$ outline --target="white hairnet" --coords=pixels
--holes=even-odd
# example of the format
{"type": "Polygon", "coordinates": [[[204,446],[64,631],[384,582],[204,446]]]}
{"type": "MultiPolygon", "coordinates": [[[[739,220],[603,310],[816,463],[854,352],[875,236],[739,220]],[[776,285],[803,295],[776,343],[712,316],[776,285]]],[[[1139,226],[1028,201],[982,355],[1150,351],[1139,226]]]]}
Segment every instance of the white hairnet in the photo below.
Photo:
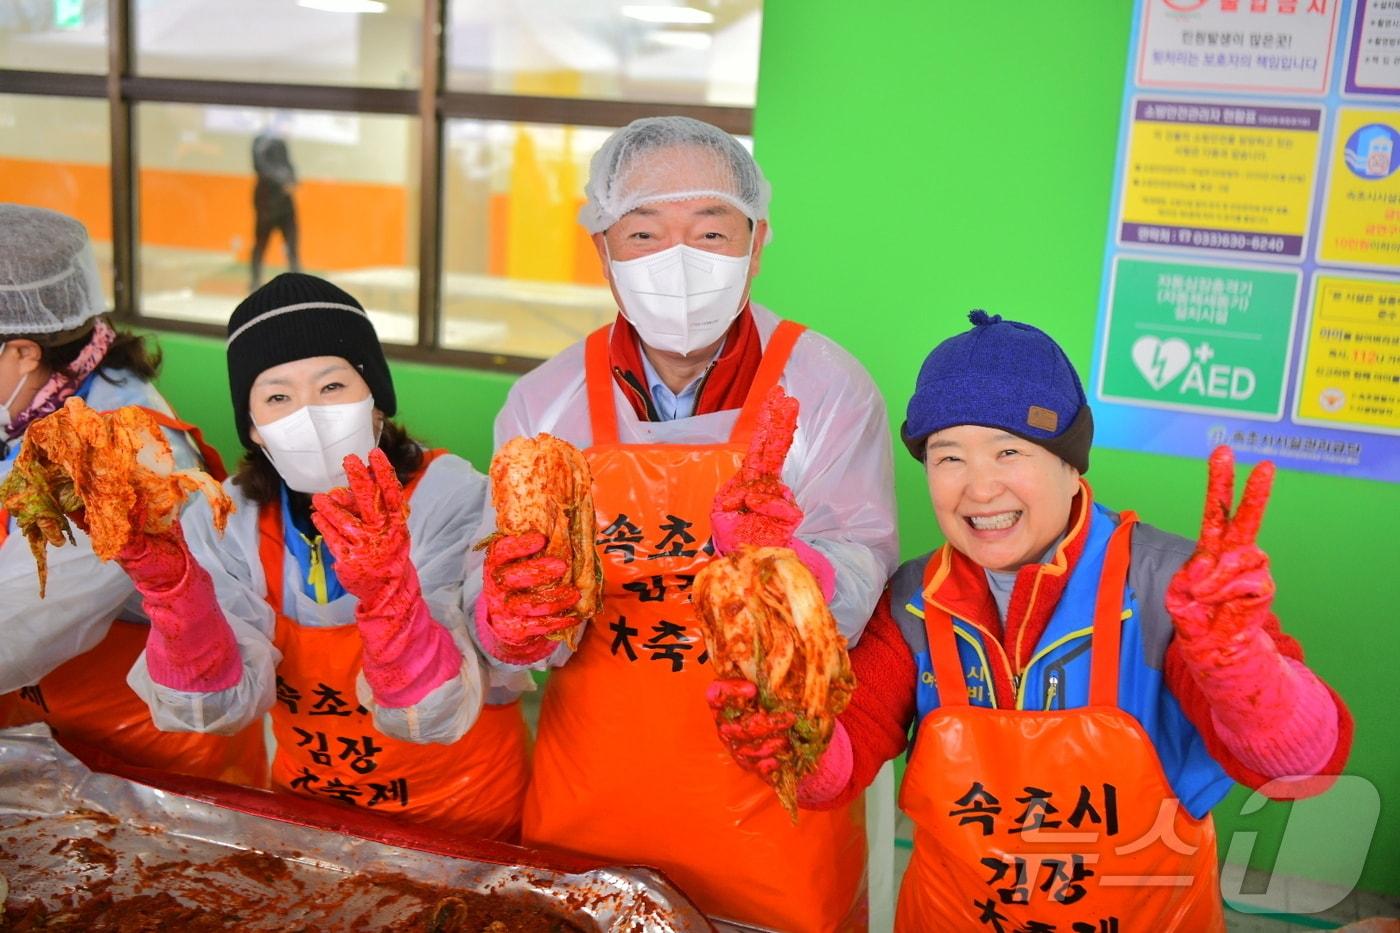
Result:
{"type": "Polygon", "coordinates": [[[772,190],[752,156],[734,137],[714,126],[688,117],[670,116],[639,119],[612,134],[593,157],[579,220],[590,233],[603,232],[629,211],[648,203],[714,197],[729,202],[752,221],[767,220],[772,190]]]}
{"type": "Polygon", "coordinates": [[[14,204],[0,204],[0,335],[38,336],[71,332],[104,312],[107,305],[87,229],[77,220],[50,210],[14,204]]]}

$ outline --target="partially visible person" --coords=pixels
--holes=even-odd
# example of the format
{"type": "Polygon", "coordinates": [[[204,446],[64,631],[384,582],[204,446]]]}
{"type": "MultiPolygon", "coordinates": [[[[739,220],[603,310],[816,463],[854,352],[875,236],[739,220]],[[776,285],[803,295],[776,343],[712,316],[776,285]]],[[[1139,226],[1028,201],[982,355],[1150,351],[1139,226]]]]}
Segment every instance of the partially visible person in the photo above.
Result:
{"type": "MultiPolygon", "coordinates": [[[[819,768],[799,786],[799,803],[816,810],[842,806],[870,782],[882,762],[913,746],[899,801],[915,825],[913,854],[901,886],[896,930],[1223,931],[1214,827],[1209,813],[1237,781],[1281,800],[1321,793],[1346,764],[1353,722],[1339,696],[1305,665],[1299,644],[1283,632],[1270,607],[1276,584],[1256,540],[1274,472],[1267,461],[1252,471],[1237,511],[1233,510],[1234,457],[1222,446],[1210,458],[1204,520],[1196,543],[1096,503],[1086,481],[1094,422],[1078,376],[1060,347],[1039,329],[978,311],[970,330],[948,339],[928,354],[909,402],[901,439],[925,468],[935,516],[947,544],[899,567],[851,659],[859,684],[819,768]]],[[[751,769],[787,752],[785,736],[763,730],[761,710],[734,708],[719,727],[752,728],[735,758],[751,769]]]]}
{"type": "MultiPolygon", "coordinates": [[[[0,518],[0,684],[0,691],[11,691],[0,703],[1,725],[40,721],[48,723],[60,741],[83,743],[132,765],[256,785],[264,783],[267,769],[261,728],[256,722],[228,737],[183,735],[160,731],[152,724],[145,703],[126,685],[126,676],[145,645],[148,626],[133,586],[117,563],[99,561],[87,536],[75,528],[75,544],[49,549],[47,597],[39,599],[34,557],[9,515],[0,518]]],[[[76,396],[98,412],[139,405],[154,414],[171,446],[177,468],[201,467],[223,477],[217,454],[202,445],[198,430],[178,420],[152,383],[161,359],[142,336],[115,331],[104,315],[105,301],[88,233],[80,222],[53,211],[0,203],[0,427],[5,442],[0,480],[9,474],[29,426],[76,396]]]]}
{"type": "Polygon", "coordinates": [[[528,770],[526,729],[514,690],[489,687],[463,610],[477,595],[481,559],[471,546],[479,540],[487,481],[469,462],[440,450],[426,450],[393,418],[398,406],[390,371],[369,317],[357,300],[325,279],[287,272],[246,297],[228,323],[227,359],[235,425],[247,453],[226,489],[237,507],[221,537],[202,499],[167,534],[151,536],[123,558],[153,622],[147,649],[130,680],[163,729],[216,733],[236,731],[270,713],[275,743],[271,781],[277,790],[345,804],[454,833],[511,841],[517,838],[528,770]]]}
{"type": "Polygon", "coordinates": [[[285,138],[287,117],[279,112],[254,138],[251,149],[252,162],[256,179],[253,197],[255,220],[254,236],[250,259],[250,290],[255,289],[262,283],[263,259],[271,234],[280,230],[289,271],[299,272],[299,232],[294,195],[297,179],[285,138]]]}
{"type": "Polygon", "coordinates": [[[604,607],[581,634],[576,654],[558,640],[576,621],[552,616],[580,599],[573,584],[557,587],[546,601],[528,587],[563,572],[525,535],[496,537],[488,555],[477,629],[485,649],[502,662],[553,667],[544,697],[524,828],[526,842],[662,867],[709,915],[789,931],[853,930],[865,926],[865,819],[860,801],[792,821],[765,781],[736,767],[716,739],[705,695],[714,677],[689,594],[695,575],[712,557],[744,543],[747,514],[765,514],[769,544],[791,546],[818,577],[844,639],[857,641],[897,556],[890,453],[883,401],[861,364],[829,339],[749,301],[768,233],[768,185],[751,154],[728,133],[690,118],[640,119],[613,134],[593,158],[581,220],[591,235],[619,308],[616,320],[518,380],[494,426],[497,449],[514,437],[549,432],[583,449],[592,473],[604,607]],[[769,391],[777,383],[800,403],[796,435],[779,480],[757,490],[732,484],[769,391]]]}

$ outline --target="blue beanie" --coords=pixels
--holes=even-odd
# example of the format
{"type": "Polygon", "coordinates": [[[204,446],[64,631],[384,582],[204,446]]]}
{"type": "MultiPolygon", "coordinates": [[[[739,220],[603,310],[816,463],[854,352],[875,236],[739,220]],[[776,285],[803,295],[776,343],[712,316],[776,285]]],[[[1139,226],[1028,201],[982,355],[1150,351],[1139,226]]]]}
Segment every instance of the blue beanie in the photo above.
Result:
{"type": "Polygon", "coordinates": [[[939,430],[966,424],[997,428],[1048,449],[1083,474],[1087,472],[1093,432],[1092,416],[1078,375],[1062,349],[1050,337],[1035,327],[976,310],[968,314],[973,328],[944,341],[932,350],[921,367],[900,435],[915,458],[923,462],[927,438],[939,430]]]}

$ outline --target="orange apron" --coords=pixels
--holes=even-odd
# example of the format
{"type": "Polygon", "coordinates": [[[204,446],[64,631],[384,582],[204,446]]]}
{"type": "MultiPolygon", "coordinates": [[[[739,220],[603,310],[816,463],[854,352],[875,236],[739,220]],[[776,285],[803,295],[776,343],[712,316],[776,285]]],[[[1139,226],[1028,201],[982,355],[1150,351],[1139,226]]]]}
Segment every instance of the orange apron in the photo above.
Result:
{"type": "MultiPolygon", "coordinates": [[[[355,681],[361,667],[362,642],[355,623],[327,627],[303,625],[283,613],[283,567],[290,555],[285,546],[281,504],[273,502],[262,505],[259,517],[259,552],[268,587],[267,600],[276,613],[275,645],[283,655],[277,670],[276,699],[271,714],[275,748],[271,771],[274,789],[339,802],[433,826],[455,834],[512,842],[518,840],[522,800],[528,777],[528,734],[518,701],[496,706],[486,704],[469,732],[452,745],[411,743],[386,736],[375,728],[369,711],[357,702],[355,681]]],[[[405,490],[410,499],[429,462],[443,451],[428,453],[421,470],[405,490]]]]}
{"type": "Polygon", "coordinates": [[[49,723],[60,742],[69,737],[95,747],[123,761],[136,766],[264,788],[267,782],[267,763],[261,719],[232,736],[160,731],[152,722],[148,705],[126,684],[126,676],[145,647],[149,624],[115,620],[99,645],[57,667],[34,685],[16,691],[4,722],[5,726],[40,721],[49,723]]]}
{"type": "MultiPolygon", "coordinates": [[[[259,787],[267,785],[267,765],[261,720],[230,737],[209,734],[165,732],[154,727],[147,704],[127,686],[126,676],[145,647],[149,624],[115,620],[99,645],[57,667],[33,685],[0,697],[0,725],[7,726],[42,721],[50,725],[60,740],[68,736],[95,747],[132,765],[259,787]]],[[[189,434],[206,459],[206,469],[220,479],[223,469],[217,454],[204,443],[197,427],[153,409],[145,409],[164,427],[189,434]]],[[[0,546],[8,538],[9,514],[0,509],[0,546]]]]}
{"type": "Polygon", "coordinates": [[[566,665],[551,673],[542,706],[533,777],[525,804],[524,840],[609,859],[659,867],[710,916],[793,931],[861,929],[865,923],[863,806],[801,814],[795,827],[768,785],[735,764],[717,736],[704,691],[714,678],[688,596],[693,577],[708,561],[709,516],[715,492],[737,471],[767,390],[777,383],[802,327],[785,321],[771,338],[742,411],[727,442],[699,445],[619,443],[611,375],[607,363],[608,327],[588,338],[585,368],[594,445],[585,453],[592,471],[605,592],[603,611],[586,629],[579,649],[566,665]]]}
{"type": "Polygon", "coordinates": [[[1109,543],[1100,582],[1093,624],[1089,706],[1062,711],[990,709],[971,705],[959,662],[951,615],[926,601],[926,626],[940,705],[922,720],[899,802],[915,824],[914,849],[898,898],[896,931],[1049,929],[1095,933],[1224,930],[1212,820],[1195,820],[1175,798],[1147,734],[1117,703],[1121,628],[1134,513],[1125,512],[1109,543]]]}
{"type": "Polygon", "coordinates": [[[204,471],[221,483],[229,477],[218,451],[207,443],[200,428],[173,415],[169,415],[149,407],[139,406],[161,426],[172,431],[185,433],[194,444],[204,463],[204,471]]]}

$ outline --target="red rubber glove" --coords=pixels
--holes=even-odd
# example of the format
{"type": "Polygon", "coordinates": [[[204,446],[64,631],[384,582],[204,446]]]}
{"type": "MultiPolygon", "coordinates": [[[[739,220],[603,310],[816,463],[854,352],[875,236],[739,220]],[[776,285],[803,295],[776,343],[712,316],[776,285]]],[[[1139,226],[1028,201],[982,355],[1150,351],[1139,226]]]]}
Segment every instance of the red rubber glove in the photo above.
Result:
{"type": "Polygon", "coordinates": [[[409,509],[393,467],[379,448],[370,452],[368,468],[355,454],[346,457],[343,464],[350,485],[312,496],[313,521],[335,558],[335,573],[345,589],[360,600],[354,614],[363,646],[362,669],[377,703],[388,708],[409,707],[461,671],[462,655],[446,629],[433,619],[423,598],[418,575],[411,561],[411,542],[407,524],[409,509]]]}
{"type": "Polygon", "coordinates": [[[711,514],[712,528],[717,549],[724,553],[741,543],[756,546],[788,547],[804,516],[790,489],[776,477],[769,476],[746,480],[742,471],[723,485],[716,495],[711,514]]]}
{"type": "Polygon", "coordinates": [[[786,395],[780,386],[773,386],[765,400],[740,469],[717,492],[711,511],[711,537],[717,554],[724,555],[740,545],[790,547],[814,575],[826,600],[830,603],[835,591],[835,569],[827,558],[794,536],[804,517],[791,490],[781,479],[781,470],[794,438],[799,405],[796,399],[786,395]]]}
{"type": "Polygon", "coordinates": [[[716,679],[707,688],[706,699],[713,713],[720,739],[740,767],[764,777],[776,770],[784,759],[790,758],[793,752],[788,731],[797,720],[793,712],[769,712],[759,708],[757,684],[744,679],[716,679]]]}
{"type": "Polygon", "coordinates": [[[518,535],[499,535],[491,539],[484,563],[482,597],[477,606],[477,631],[484,649],[498,659],[512,664],[530,664],[547,657],[559,644],[559,636],[580,624],[578,617],[570,612],[582,597],[576,585],[563,582],[571,569],[563,558],[541,555],[548,541],[543,533],[531,532],[518,535]]]}
{"type": "Polygon", "coordinates": [[[711,517],[711,536],[718,556],[729,553],[742,544],[791,548],[816,579],[825,599],[830,602],[835,592],[835,569],[824,555],[793,535],[804,517],[789,489],[779,481],[775,489],[738,486],[732,479],[717,495],[711,517]]]}
{"type": "Polygon", "coordinates": [[[1220,446],[1211,454],[1205,509],[1196,552],[1171,580],[1165,596],[1184,663],[1209,704],[1221,738],[1251,769],[1273,777],[1314,774],[1329,758],[1338,738],[1338,709],[1326,687],[1304,666],[1281,655],[1269,631],[1274,620],[1270,608],[1275,589],[1266,554],[1255,544],[1275,472],[1272,462],[1261,462],[1250,474],[1238,509],[1232,517],[1234,460],[1230,447],[1220,446]]]}
{"type": "Polygon", "coordinates": [[[215,692],[235,686],[241,678],[241,659],[234,636],[220,608],[210,575],[190,554],[178,519],[163,534],[134,534],[116,559],[141,594],[151,625],[147,638],[146,664],[153,683],[185,692],[215,692]]]}
{"type": "MultiPolygon", "coordinates": [[[[794,713],[771,713],[760,709],[757,701],[758,685],[743,679],[719,679],[707,688],[706,698],[714,715],[720,739],[740,767],[765,778],[779,767],[781,762],[793,754],[789,731],[795,720],[794,713]]],[[[799,805],[820,807],[838,795],[849,784],[853,769],[853,749],[849,733],[838,719],[830,742],[814,770],[800,780],[797,788],[799,805]]]]}

